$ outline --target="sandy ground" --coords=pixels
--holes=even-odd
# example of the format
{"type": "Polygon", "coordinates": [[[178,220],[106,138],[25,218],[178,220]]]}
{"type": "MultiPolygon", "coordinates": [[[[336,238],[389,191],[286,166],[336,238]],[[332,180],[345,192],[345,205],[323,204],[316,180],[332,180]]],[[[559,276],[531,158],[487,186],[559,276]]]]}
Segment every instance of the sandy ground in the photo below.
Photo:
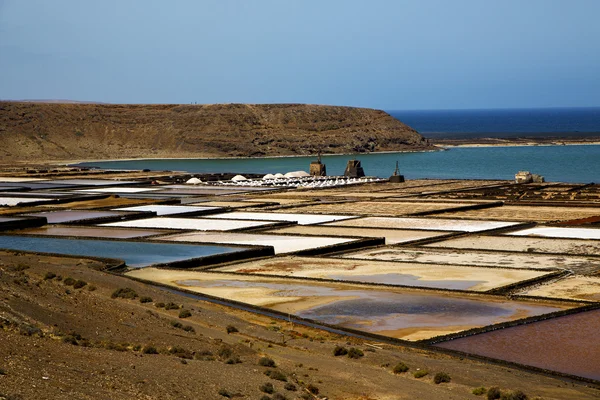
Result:
{"type": "Polygon", "coordinates": [[[345,253],[339,256],[343,258],[352,258],[372,260],[397,261],[423,263],[469,265],[473,265],[508,268],[566,269],[575,270],[583,269],[600,272],[600,258],[557,255],[525,254],[501,252],[487,252],[471,250],[440,250],[428,248],[415,248],[411,249],[386,246],[378,248],[345,253]]]}
{"type": "Polygon", "coordinates": [[[543,276],[546,272],[525,270],[480,268],[472,267],[456,267],[445,265],[425,265],[421,264],[378,261],[348,260],[313,257],[282,257],[273,259],[246,262],[217,269],[223,272],[259,273],[261,274],[345,280],[360,279],[360,281],[435,287],[452,289],[452,282],[460,283],[465,282],[463,289],[478,291],[485,291],[521,281],[543,276]],[[411,276],[418,280],[413,282],[392,277],[397,274],[411,276]]]}
{"type": "Polygon", "coordinates": [[[319,225],[317,226],[294,226],[283,228],[269,230],[270,233],[307,235],[330,236],[341,236],[346,237],[350,236],[361,237],[374,237],[385,238],[386,244],[393,244],[404,243],[427,238],[442,236],[448,234],[448,232],[420,231],[416,230],[375,229],[368,228],[336,227],[319,225]]]}
{"type": "Polygon", "coordinates": [[[528,290],[522,292],[521,294],[554,298],[564,298],[580,300],[600,301],[600,277],[596,276],[570,276],[559,280],[540,285],[528,290]]]}
{"type": "Polygon", "coordinates": [[[596,241],[590,240],[565,239],[503,236],[471,236],[460,238],[447,240],[426,245],[428,247],[454,248],[469,249],[496,250],[519,252],[546,253],[551,253],[577,255],[600,255],[600,247],[596,241]]]}

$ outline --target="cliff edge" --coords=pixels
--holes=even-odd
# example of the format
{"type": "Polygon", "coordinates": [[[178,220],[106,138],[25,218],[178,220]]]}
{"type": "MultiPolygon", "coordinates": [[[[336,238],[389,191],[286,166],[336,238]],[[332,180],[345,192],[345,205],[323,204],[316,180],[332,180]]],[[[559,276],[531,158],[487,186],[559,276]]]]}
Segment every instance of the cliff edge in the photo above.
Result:
{"type": "Polygon", "coordinates": [[[4,162],[50,161],[71,160],[175,157],[200,157],[304,155],[317,153],[320,148],[323,153],[340,153],[434,149],[430,143],[414,130],[382,111],[362,108],[293,104],[255,105],[243,104],[208,105],[131,105],[0,102],[0,155],[4,162]]]}

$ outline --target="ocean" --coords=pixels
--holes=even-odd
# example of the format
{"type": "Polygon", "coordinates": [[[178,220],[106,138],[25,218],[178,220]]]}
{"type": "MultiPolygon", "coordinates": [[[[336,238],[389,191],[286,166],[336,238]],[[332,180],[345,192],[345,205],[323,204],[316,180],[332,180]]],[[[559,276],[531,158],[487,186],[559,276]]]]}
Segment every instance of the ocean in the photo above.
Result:
{"type": "Polygon", "coordinates": [[[506,138],[525,137],[529,138],[542,137],[584,137],[593,134],[600,137],[600,107],[592,108],[552,108],[530,109],[498,109],[456,110],[386,111],[391,115],[417,130],[424,136],[436,139],[465,139],[485,137],[506,138]]]}
{"type": "MultiPolygon", "coordinates": [[[[360,160],[366,174],[371,176],[388,177],[393,173],[397,160],[401,174],[408,179],[514,179],[515,172],[527,170],[544,176],[547,181],[581,183],[600,182],[600,145],[535,146],[485,147],[464,147],[432,152],[377,153],[348,155],[326,155],[322,157],[329,175],[342,175],[348,160],[353,159],[360,160]]],[[[469,110],[411,111],[387,111],[392,115],[416,129],[426,137],[440,138],[517,137],[572,137],[599,136],[600,128],[600,108],[574,108],[570,109],[469,110]]],[[[307,171],[315,156],[304,157],[281,157],[222,159],[178,159],[87,162],[79,165],[111,169],[141,169],[183,171],[194,173],[217,173],[222,172],[263,174],[301,170],[307,171]]]]}

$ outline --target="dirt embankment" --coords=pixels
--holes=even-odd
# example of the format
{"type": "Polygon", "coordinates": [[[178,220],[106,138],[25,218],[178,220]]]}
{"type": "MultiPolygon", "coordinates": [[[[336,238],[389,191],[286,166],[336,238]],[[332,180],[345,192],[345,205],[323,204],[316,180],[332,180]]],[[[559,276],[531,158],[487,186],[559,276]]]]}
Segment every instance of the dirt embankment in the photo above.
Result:
{"type": "Polygon", "coordinates": [[[434,148],[416,131],[382,111],[360,108],[295,104],[263,105],[230,104],[224,105],[119,105],[0,102],[0,157],[6,161],[97,159],[168,157],[198,157],[304,155],[317,153],[320,148],[323,153],[337,153],[412,150],[434,148]]]}

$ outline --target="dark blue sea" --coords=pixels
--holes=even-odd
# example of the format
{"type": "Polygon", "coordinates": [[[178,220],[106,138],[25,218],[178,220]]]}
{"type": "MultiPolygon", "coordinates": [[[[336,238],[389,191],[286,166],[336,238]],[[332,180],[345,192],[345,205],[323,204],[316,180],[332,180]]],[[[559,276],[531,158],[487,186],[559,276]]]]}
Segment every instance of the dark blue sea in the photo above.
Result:
{"type": "MultiPolygon", "coordinates": [[[[348,159],[359,158],[367,176],[390,177],[398,160],[401,173],[408,179],[426,178],[437,179],[513,179],[516,172],[526,170],[543,175],[547,181],[581,183],[600,182],[600,145],[543,145],[538,146],[472,147],[451,148],[445,151],[401,153],[379,153],[348,155],[327,155],[322,158],[330,175],[342,175],[348,159]]],[[[426,137],[440,138],[517,137],[573,137],[600,136],[600,108],[575,108],[569,109],[470,110],[412,111],[387,111],[392,115],[416,129],[426,137]]],[[[307,170],[314,157],[245,158],[241,159],[175,159],[89,162],[82,165],[113,169],[142,169],[184,171],[195,173],[214,173],[223,172],[263,174],[301,170],[307,170]]]]}
{"type": "Polygon", "coordinates": [[[386,111],[391,115],[420,132],[424,136],[436,139],[446,138],[453,139],[462,139],[488,137],[499,138],[506,138],[525,137],[529,138],[542,137],[573,137],[600,136],[600,107],[592,108],[553,108],[531,109],[498,109],[456,110],[386,111]]]}

